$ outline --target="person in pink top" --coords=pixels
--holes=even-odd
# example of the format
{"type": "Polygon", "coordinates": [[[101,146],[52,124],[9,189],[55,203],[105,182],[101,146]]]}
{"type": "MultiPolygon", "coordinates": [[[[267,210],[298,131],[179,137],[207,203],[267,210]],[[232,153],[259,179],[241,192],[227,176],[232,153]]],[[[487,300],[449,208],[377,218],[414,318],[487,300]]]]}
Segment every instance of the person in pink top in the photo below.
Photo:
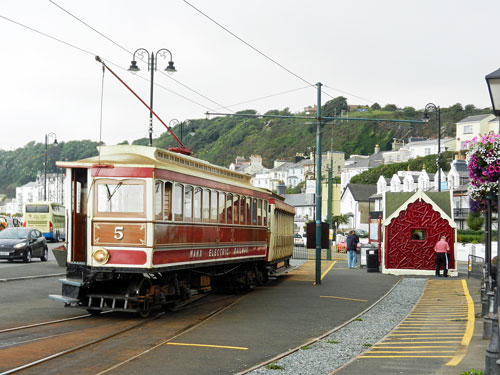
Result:
{"type": "Polygon", "coordinates": [[[441,239],[435,244],[434,249],[436,253],[436,274],[435,272],[436,277],[440,277],[440,271],[441,265],[444,265],[443,277],[448,277],[448,270],[449,254],[450,248],[446,240],[446,236],[441,236],[441,239]]]}

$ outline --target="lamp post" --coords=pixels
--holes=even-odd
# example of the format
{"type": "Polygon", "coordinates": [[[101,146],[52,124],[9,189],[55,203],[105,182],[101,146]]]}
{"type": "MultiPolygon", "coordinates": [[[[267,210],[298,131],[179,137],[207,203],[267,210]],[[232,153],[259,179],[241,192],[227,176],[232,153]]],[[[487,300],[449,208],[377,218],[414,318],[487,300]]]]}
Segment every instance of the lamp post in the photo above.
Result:
{"type": "Polygon", "coordinates": [[[153,95],[154,77],[154,73],[157,68],[157,63],[158,55],[165,59],[167,53],[171,56],[167,66],[165,70],[167,73],[172,74],[176,71],[174,64],[172,60],[172,56],[171,52],[167,49],[163,48],[157,51],[156,54],[153,50],[150,54],[145,48],[139,48],[134,52],[133,56],[133,60],[131,61],[131,65],[128,70],[132,72],[136,72],[140,71],[135,58],[137,53],[141,60],[146,53],[148,60],[148,69],[151,73],[150,86],[150,108],[151,108],[149,120],[149,127],[148,131],[149,135],[149,146],[152,146],[153,120],[153,115],[152,111],[153,107],[153,95]]]}
{"type": "MultiPolygon", "coordinates": [[[[490,345],[486,351],[485,369],[487,374],[499,374],[500,371],[498,355],[500,351],[499,344],[499,337],[498,316],[500,300],[498,293],[500,289],[500,262],[498,262],[500,251],[500,239],[497,243],[497,255],[496,278],[496,293],[495,297],[496,305],[496,321],[493,325],[493,330],[490,345]]],[[[496,116],[500,116],[500,69],[497,70],[485,76],[492,105],[493,114],[496,116]]],[[[500,212],[500,178],[497,183],[497,212],[500,212]]]]}
{"type": "Polygon", "coordinates": [[[428,113],[430,109],[434,110],[436,114],[436,118],[438,129],[438,148],[437,157],[438,181],[438,190],[440,193],[441,189],[441,177],[440,154],[441,149],[440,145],[441,137],[440,112],[440,107],[432,103],[428,103],[425,107],[424,112],[422,119],[423,121],[427,122],[429,121],[429,117],[428,113]]]}
{"type": "Polygon", "coordinates": [[[53,144],[57,144],[57,137],[55,133],[51,132],[45,135],[45,150],[44,171],[44,201],[47,201],[47,162],[48,146],[48,142],[51,137],[55,138],[53,144]]]}

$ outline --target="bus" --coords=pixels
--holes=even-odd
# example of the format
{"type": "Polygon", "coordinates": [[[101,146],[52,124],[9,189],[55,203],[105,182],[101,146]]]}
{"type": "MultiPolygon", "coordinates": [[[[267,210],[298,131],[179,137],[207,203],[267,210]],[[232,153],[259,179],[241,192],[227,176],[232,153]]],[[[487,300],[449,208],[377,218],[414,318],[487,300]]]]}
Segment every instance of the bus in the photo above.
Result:
{"type": "Polygon", "coordinates": [[[23,226],[35,228],[41,231],[45,238],[52,241],[58,242],[65,239],[65,207],[61,204],[53,202],[36,202],[32,203],[27,203],[24,205],[23,216],[23,226]]]}

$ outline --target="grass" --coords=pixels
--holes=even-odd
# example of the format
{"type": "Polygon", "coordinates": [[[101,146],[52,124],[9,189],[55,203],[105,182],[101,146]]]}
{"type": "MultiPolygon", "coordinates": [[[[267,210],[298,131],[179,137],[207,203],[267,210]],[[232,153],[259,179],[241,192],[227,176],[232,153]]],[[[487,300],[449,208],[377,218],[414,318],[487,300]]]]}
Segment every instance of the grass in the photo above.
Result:
{"type": "Polygon", "coordinates": [[[340,341],[330,340],[328,341],[327,342],[327,343],[332,344],[338,344],[339,342],[340,341]]]}
{"type": "Polygon", "coordinates": [[[281,366],[276,364],[275,362],[272,363],[265,366],[267,368],[265,369],[274,370],[284,370],[284,367],[281,366]]]}
{"type": "Polygon", "coordinates": [[[482,370],[478,370],[472,369],[470,370],[461,372],[460,375],[484,375],[484,372],[482,370]]]}
{"type": "Polygon", "coordinates": [[[310,345],[306,345],[300,348],[303,350],[307,350],[312,348],[311,347],[310,345]]]}

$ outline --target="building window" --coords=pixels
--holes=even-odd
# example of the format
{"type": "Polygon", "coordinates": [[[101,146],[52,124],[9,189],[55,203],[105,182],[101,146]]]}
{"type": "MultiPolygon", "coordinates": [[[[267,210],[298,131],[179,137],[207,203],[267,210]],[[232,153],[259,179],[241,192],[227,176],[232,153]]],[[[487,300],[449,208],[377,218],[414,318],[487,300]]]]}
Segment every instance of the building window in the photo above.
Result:
{"type": "Polygon", "coordinates": [[[425,148],[425,155],[430,155],[431,151],[431,149],[429,148],[425,148]]]}
{"type": "Polygon", "coordinates": [[[471,125],[466,125],[465,124],[463,133],[466,134],[472,134],[473,132],[473,126],[471,125]]]}
{"type": "Polygon", "coordinates": [[[411,236],[411,240],[415,240],[420,241],[426,240],[426,230],[424,229],[412,229],[411,236]]]}

